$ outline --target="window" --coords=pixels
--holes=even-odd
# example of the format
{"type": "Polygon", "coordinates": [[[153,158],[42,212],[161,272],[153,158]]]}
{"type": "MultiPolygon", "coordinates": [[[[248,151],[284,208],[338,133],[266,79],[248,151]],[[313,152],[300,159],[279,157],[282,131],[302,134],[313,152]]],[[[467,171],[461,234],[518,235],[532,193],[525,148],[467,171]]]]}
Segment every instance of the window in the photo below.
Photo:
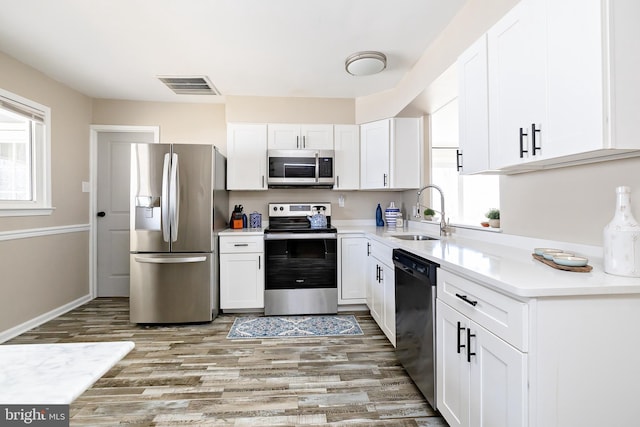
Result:
{"type": "Polygon", "coordinates": [[[0,216],[46,215],[51,213],[50,181],[49,166],[49,137],[50,109],[46,107],[0,89],[0,216]]]}
{"type": "MultiPolygon", "coordinates": [[[[445,201],[446,215],[452,224],[480,226],[480,222],[487,220],[484,215],[490,208],[499,208],[499,177],[491,175],[460,175],[456,169],[456,157],[458,145],[458,104],[456,98],[436,111],[431,116],[431,182],[441,187],[445,195],[445,201]]],[[[431,207],[438,212],[441,210],[440,203],[440,196],[437,191],[431,191],[431,207]]]]}

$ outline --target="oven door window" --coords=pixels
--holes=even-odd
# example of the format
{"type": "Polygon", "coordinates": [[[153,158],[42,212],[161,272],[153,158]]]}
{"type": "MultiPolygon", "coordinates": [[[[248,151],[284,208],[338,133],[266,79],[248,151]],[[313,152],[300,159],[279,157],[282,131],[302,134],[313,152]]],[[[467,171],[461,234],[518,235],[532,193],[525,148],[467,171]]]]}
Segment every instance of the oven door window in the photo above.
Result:
{"type": "Polygon", "coordinates": [[[269,178],[316,178],[316,159],[307,157],[269,157],[269,178]]]}
{"type": "Polygon", "coordinates": [[[272,240],[265,241],[266,264],[266,289],[337,288],[337,254],[336,250],[337,244],[337,239],[310,239],[272,240]]]}

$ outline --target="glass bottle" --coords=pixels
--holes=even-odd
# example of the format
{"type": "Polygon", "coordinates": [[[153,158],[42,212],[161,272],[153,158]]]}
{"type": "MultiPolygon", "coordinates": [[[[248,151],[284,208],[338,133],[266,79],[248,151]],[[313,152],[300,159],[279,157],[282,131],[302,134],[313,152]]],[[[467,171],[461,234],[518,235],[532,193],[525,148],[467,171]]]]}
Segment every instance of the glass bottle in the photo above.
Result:
{"type": "Polygon", "coordinates": [[[605,226],[603,233],[604,261],[604,269],[605,273],[622,276],[635,277],[640,277],[640,225],[635,219],[631,211],[630,194],[630,187],[626,186],[621,186],[616,188],[616,207],[615,214],[610,223],[605,226]]]}

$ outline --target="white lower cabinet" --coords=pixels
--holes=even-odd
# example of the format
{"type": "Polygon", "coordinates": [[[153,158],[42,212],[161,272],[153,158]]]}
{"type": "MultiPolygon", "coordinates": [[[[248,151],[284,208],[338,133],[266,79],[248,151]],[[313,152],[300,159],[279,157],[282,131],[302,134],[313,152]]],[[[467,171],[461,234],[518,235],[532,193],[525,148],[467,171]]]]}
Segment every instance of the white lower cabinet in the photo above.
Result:
{"type": "Polygon", "coordinates": [[[473,322],[441,301],[437,301],[437,358],[439,366],[437,372],[438,398],[438,409],[451,427],[458,426],[509,427],[526,426],[527,354],[521,352],[482,327],[473,322]]]}
{"type": "Polygon", "coordinates": [[[514,311],[521,303],[477,285],[485,293],[480,300],[462,289],[473,283],[443,270],[438,271],[438,289],[439,295],[436,306],[437,372],[437,407],[450,426],[505,427],[527,426],[528,355],[477,322],[488,324],[486,312],[492,312],[503,321],[509,317],[504,314],[509,310],[514,311]],[[464,308],[460,311],[447,304],[440,296],[441,289],[451,288],[459,284],[463,285],[453,294],[464,308]]]}
{"type": "Polygon", "coordinates": [[[368,245],[368,251],[367,296],[366,300],[372,316],[388,339],[395,347],[396,343],[395,312],[395,275],[392,258],[392,252],[393,248],[374,240],[369,240],[368,245]]]}
{"type": "Polygon", "coordinates": [[[241,309],[264,309],[264,251],[263,236],[220,236],[220,308],[224,310],[241,309]]]}
{"type": "Polygon", "coordinates": [[[368,240],[362,235],[351,235],[339,236],[339,241],[340,261],[338,269],[338,304],[362,304],[366,302],[366,289],[367,281],[362,272],[367,271],[367,244],[368,240]]]}

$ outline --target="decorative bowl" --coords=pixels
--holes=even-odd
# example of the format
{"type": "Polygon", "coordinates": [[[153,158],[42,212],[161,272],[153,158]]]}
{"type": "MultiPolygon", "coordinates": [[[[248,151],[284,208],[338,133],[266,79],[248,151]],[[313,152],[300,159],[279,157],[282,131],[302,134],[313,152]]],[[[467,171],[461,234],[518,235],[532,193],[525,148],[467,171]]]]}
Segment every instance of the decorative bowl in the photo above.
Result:
{"type": "Polygon", "coordinates": [[[535,248],[534,251],[535,254],[541,256],[543,256],[543,254],[545,251],[549,251],[557,253],[565,252],[564,251],[560,249],[548,248],[535,248]]]}
{"type": "Polygon", "coordinates": [[[553,260],[554,257],[560,255],[570,256],[574,256],[574,254],[572,253],[561,251],[559,252],[543,252],[543,257],[548,260],[553,260]]]}
{"type": "Polygon", "coordinates": [[[584,257],[567,255],[563,254],[559,254],[553,257],[553,261],[557,264],[565,266],[576,267],[586,266],[588,262],[588,259],[584,257]]]}

